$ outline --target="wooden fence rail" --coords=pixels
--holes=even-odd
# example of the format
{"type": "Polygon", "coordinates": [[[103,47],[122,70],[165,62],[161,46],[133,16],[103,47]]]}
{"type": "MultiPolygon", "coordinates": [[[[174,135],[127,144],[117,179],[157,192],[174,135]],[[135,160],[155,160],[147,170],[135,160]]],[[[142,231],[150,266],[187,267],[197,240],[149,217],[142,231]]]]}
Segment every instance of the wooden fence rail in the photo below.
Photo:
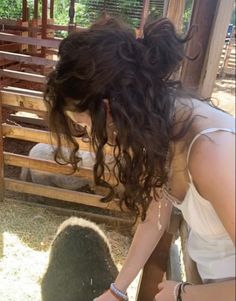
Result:
{"type": "Polygon", "coordinates": [[[17,71],[8,69],[0,69],[0,76],[4,77],[8,77],[17,79],[22,80],[33,82],[40,83],[44,84],[46,81],[46,77],[42,75],[30,73],[17,71]]]}
{"type": "Polygon", "coordinates": [[[100,200],[102,196],[96,195],[75,191],[73,191],[56,187],[46,186],[44,185],[27,182],[6,178],[4,178],[4,188],[7,190],[35,195],[61,200],[94,207],[111,210],[120,211],[118,204],[114,199],[112,202],[106,203],[101,202],[100,200]]]}
{"type": "Polygon", "coordinates": [[[54,67],[52,66],[56,65],[56,61],[48,59],[43,58],[41,57],[37,57],[29,55],[15,53],[0,51],[0,58],[1,58],[17,62],[22,62],[24,63],[38,65],[49,66],[54,67]]]}
{"type": "Polygon", "coordinates": [[[26,44],[30,45],[46,47],[51,48],[58,48],[61,41],[61,39],[41,39],[29,37],[26,37],[12,34],[4,33],[0,33],[0,41],[4,41],[22,44],[26,44]]]}

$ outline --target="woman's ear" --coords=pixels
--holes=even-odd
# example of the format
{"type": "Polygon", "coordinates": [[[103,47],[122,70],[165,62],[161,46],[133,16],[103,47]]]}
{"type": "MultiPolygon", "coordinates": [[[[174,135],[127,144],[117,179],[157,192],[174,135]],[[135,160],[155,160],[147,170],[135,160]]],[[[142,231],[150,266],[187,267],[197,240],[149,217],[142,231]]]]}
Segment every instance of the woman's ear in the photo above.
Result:
{"type": "Polygon", "coordinates": [[[103,104],[104,102],[105,109],[108,114],[110,114],[110,107],[109,100],[107,99],[103,99],[103,104]]]}
{"type": "Polygon", "coordinates": [[[103,101],[106,113],[106,121],[108,125],[113,124],[114,124],[113,121],[112,115],[111,114],[109,100],[107,99],[103,99],[103,101]]]}
{"type": "Polygon", "coordinates": [[[108,99],[103,99],[103,101],[105,108],[107,121],[110,122],[113,120],[111,113],[109,101],[108,99]]]}

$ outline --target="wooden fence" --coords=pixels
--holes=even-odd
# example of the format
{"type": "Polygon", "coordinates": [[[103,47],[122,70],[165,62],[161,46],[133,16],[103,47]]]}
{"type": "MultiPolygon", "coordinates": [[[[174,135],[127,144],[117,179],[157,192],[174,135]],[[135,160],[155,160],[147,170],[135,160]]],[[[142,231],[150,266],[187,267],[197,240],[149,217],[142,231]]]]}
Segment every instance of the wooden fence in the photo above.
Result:
{"type": "MultiPolygon", "coordinates": [[[[39,195],[67,201],[71,201],[106,209],[119,210],[115,200],[108,204],[100,202],[101,195],[91,195],[87,194],[53,187],[38,185],[34,183],[23,182],[18,180],[4,178],[2,175],[1,179],[2,185],[5,189],[39,195]]],[[[8,108],[15,111],[23,111],[32,112],[41,115],[41,116],[46,115],[46,106],[41,96],[37,96],[30,94],[30,91],[23,91],[15,89],[13,92],[8,88],[0,90],[1,106],[3,108],[8,108]]],[[[19,154],[7,153],[3,151],[3,146],[1,146],[2,156],[1,169],[2,171],[5,165],[11,165],[15,166],[41,170],[41,171],[57,173],[68,175],[72,172],[72,168],[69,166],[63,166],[59,165],[53,161],[48,161],[30,158],[30,157],[19,154]]],[[[34,129],[27,127],[16,126],[3,123],[2,126],[2,138],[12,138],[25,141],[29,141],[37,143],[41,143],[56,144],[55,140],[52,134],[47,131],[34,129]]],[[[74,174],[91,179],[93,178],[93,172],[89,169],[82,168],[74,174]]],[[[80,139],[75,138],[78,140],[81,150],[89,150],[89,146],[80,139]]],[[[1,145],[3,145],[3,139],[1,139],[1,145]]],[[[112,151],[108,148],[106,148],[108,152],[112,151]]],[[[1,193],[3,197],[3,191],[1,193]]],[[[66,145],[65,140],[64,143],[66,145]]]]}
{"type": "Polygon", "coordinates": [[[220,64],[218,73],[220,77],[223,77],[227,75],[235,76],[235,72],[236,64],[235,60],[236,52],[236,48],[235,33],[234,35],[230,40],[228,43],[225,43],[221,56],[220,64]]]}

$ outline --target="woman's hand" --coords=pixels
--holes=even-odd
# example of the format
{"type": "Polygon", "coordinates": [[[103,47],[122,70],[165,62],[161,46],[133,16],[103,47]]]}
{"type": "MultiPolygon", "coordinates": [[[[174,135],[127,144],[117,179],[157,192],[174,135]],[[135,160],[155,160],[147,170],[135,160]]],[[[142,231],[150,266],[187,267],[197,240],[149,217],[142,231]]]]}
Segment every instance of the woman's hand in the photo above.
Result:
{"type": "Polygon", "coordinates": [[[110,290],[108,290],[100,296],[94,299],[93,301],[117,301],[117,297],[116,299],[111,293],[110,290]]]}
{"type": "Polygon", "coordinates": [[[153,301],[175,301],[174,292],[175,289],[178,282],[172,281],[166,281],[159,283],[158,287],[159,291],[159,292],[155,297],[153,301]]]}

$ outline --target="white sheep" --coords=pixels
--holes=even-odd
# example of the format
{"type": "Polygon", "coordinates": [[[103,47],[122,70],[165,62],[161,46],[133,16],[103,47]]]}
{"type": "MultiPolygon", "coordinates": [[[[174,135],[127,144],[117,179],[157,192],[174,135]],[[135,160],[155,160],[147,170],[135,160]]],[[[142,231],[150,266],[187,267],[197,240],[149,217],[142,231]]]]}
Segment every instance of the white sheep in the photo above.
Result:
{"type": "MultiPolygon", "coordinates": [[[[32,182],[44,185],[54,186],[66,189],[73,190],[78,190],[82,187],[86,185],[94,186],[94,180],[78,176],[71,175],[59,174],[27,168],[22,168],[21,172],[20,179],[24,181],[31,180],[32,182]]],[[[55,148],[51,144],[38,143],[31,149],[29,153],[29,157],[39,159],[54,161],[55,148]]],[[[91,152],[85,151],[79,151],[78,155],[82,160],[78,164],[78,168],[83,167],[87,168],[92,169],[95,162],[95,154],[91,152]]],[[[66,160],[69,156],[70,152],[66,147],[62,147],[63,156],[66,160]]],[[[112,156],[106,156],[106,162],[112,169],[113,161],[112,156]]],[[[60,161],[62,163],[64,162],[61,158],[60,161]]]]}
{"type": "MultiPolygon", "coordinates": [[[[33,169],[26,168],[22,168],[20,178],[21,180],[26,181],[30,179],[32,182],[40,184],[54,186],[66,189],[75,190],[79,189],[83,186],[87,184],[91,184],[94,182],[88,179],[77,176],[61,174],[52,173],[33,169]]],[[[32,148],[29,153],[29,157],[39,159],[54,161],[55,148],[49,144],[39,143],[32,148]]],[[[94,162],[94,155],[87,151],[79,151],[79,157],[83,158],[78,164],[78,168],[80,167],[93,168],[94,162]]],[[[63,156],[68,159],[69,154],[69,150],[65,147],[62,148],[63,156]]],[[[62,163],[64,162],[61,158],[60,161],[62,163]]]]}

